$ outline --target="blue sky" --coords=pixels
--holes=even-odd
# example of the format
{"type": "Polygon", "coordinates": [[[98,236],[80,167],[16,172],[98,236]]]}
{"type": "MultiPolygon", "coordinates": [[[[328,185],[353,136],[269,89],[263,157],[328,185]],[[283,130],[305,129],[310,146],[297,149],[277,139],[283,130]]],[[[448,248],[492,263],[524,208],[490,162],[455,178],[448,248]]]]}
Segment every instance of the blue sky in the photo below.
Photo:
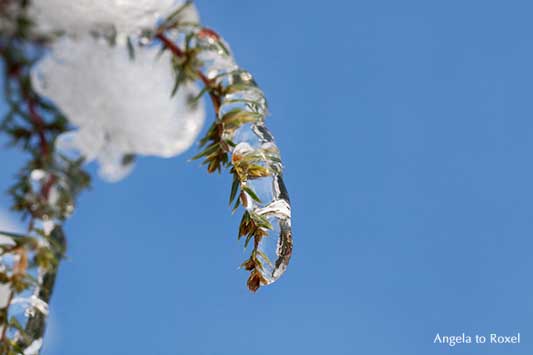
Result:
{"type": "MultiPolygon", "coordinates": [[[[218,30],[231,45],[239,62],[253,72],[269,98],[272,115],[268,121],[282,151],[292,204],[295,247],[290,269],[279,282],[252,295],[245,288],[246,273],[236,268],[246,258],[236,237],[239,216],[231,216],[227,205],[230,183],[228,175],[210,176],[195,163],[187,163],[194,149],[172,160],[142,158],[133,174],[123,182],[108,185],[95,178],[93,189],[81,197],[77,211],[68,224],[69,259],[63,263],[52,305],[52,328],[45,355],[126,354],[182,355],[361,354],[476,354],[519,355],[533,353],[533,257],[533,169],[531,164],[533,151],[533,27],[531,2],[461,1],[274,1],[197,1],[204,23],[218,30]],[[522,334],[521,345],[459,345],[453,348],[432,343],[437,331],[442,335],[499,333],[503,335],[522,334]]],[[[13,152],[0,151],[0,185],[7,188],[23,157],[13,152]]],[[[5,207],[10,203],[3,197],[0,205],[5,207]]]]}

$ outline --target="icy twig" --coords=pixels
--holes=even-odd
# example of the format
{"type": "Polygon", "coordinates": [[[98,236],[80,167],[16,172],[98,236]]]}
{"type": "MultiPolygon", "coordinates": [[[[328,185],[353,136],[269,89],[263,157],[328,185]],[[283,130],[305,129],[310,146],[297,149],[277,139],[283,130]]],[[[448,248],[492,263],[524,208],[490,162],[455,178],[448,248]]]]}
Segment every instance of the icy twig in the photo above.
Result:
{"type": "Polygon", "coordinates": [[[247,284],[249,289],[255,292],[260,286],[273,283],[285,272],[292,254],[291,210],[289,198],[282,176],[282,166],[279,151],[270,132],[263,123],[267,113],[267,104],[264,95],[249,72],[238,67],[227,44],[215,31],[195,24],[184,24],[174,18],[168,18],[152,36],[162,44],[164,50],[168,50],[175,56],[176,90],[185,83],[199,79],[205,87],[201,94],[208,92],[217,118],[201,142],[202,150],[194,159],[202,159],[210,174],[227,168],[234,178],[229,199],[235,211],[241,204],[245,209],[237,237],[245,237],[245,247],[252,243],[251,256],[240,266],[251,272],[247,284]]]}

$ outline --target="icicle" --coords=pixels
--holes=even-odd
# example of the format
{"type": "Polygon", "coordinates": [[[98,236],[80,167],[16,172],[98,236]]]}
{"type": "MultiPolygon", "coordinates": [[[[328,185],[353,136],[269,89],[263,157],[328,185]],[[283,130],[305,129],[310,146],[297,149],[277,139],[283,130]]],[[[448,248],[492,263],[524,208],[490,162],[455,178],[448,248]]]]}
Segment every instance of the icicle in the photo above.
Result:
{"type": "MultiPolygon", "coordinates": [[[[182,26],[175,27],[184,34],[173,38],[186,38],[185,43],[176,39],[177,45],[186,45],[188,49],[195,48],[197,55],[185,63],[200,63],[195,67],[182,69],[199,71],[214,102],[217,119],[202,142],[206,149],[194,158],[204,158],[210,173],[228,165],[234,177],[231,195],[231,199],[236,201],[235,208],[241,203],[246,209],[240,225],[239,237],[244,237],[246,246],[251,246],[251,257],[241,265],[251,273],[247,286],[254,292],[262,285],[268,285],[279,279],[286,269],[291,257],[293,245],[291,227],[291,210],[289,198],[282,176],[282,164],[278,148],[271,133],[264,124],[265,117],[268,113],[267,103],[264,94],[257,85],[251,73],[238,67],[226,42],[212,30],[200,27],[182,26]]],[[[168,38],[162,38],[164,44],[168,46],[168,38]]],[[[172,51],[179,57],[180,49],[172,51]]]]}
{"type": "Polygon", "coordinates": [[[262,232],[254,236],[255,240],[252,253],[252,257],[246,266],[249,270],[253,262],[252,279],[249,285],[252,289],[257,287],[257,281],[253,278],[256,270],[260,275],[259,280],[261,284],[267,285],[277,280],[285,271],[289,262],[292,252],[291,214],[290,203],[281,174],[282,166],[279,151],[270,132],[264,125],[264,118],[267,112],[266,101],[263,94],[256,85],[251,74],[243,70],[230,72],[219,77],[218,82],[228,94],[222,97],[221,111],[218,118],[221,122],[227,120],[229,115],[236,112],[245,113],[241,122],[237,121],[237,127],[226,124],[224,134],[230,138],[233,147],[231,162],[241,182],[242,186],[246,186],[246,207],[250,214],[263,218],[267,223],[260,228],[262,232]],[[231,106],[231,110],[224,110],[225,106],[231,106]]]}

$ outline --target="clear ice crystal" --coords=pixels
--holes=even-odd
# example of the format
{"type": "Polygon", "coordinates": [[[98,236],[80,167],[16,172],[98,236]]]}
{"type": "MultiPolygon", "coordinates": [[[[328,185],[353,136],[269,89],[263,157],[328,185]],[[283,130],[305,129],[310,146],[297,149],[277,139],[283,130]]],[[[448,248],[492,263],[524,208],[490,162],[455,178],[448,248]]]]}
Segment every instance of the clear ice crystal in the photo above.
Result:
{"type": "Polygon", "coordinates": [[[261,238],[257,247],[257,257],[261,265],[259,271],[268,284],[275,282],[285,271],[288,265],[292,252],[292,239],[290,227],[290,219],[286,218],[280,218],[275,215],[266,215],[267,219],[272,226],[272,229],[266,230],[267,234],[261,238]]]}
{"type": "Polygon", "coordinates": [[[198,59],[202,61],[207,69],[206,71],[206,75],[210,80],[224,73],[228,73],[233,71],[238,68],[231,56],[220,55],[221,53],[217,50],[208,50],[199,52],[198,59]]]}
{"type": "Polygon", "coordinates": [[[245,110],[259,113],[266,116],[267,110],[267,103],[263,93],[258,87],[253,86],[243,90],[232,92],[225,96],[223,104],[234,103],[240,103],[245,110]]]}
{"type": "MultiPolygon", "coordinates": [[[[94,31],[107,31],[111,30],[121,33],[129,34],[134,33],[144,28],[153,28],[158,20],[169,15],[179,6],[184,4],[185,0],[96,0],[34,0],[30,9],[39,31],[50,32],[63,31],[70,34],[82,35],[94,31]]],[[[182,14],[183,21],[198,22],[198,15],[194,6],[188,6],[187,10],[182,14]]]]}
{"type": "MultiPolygon", "coordinates": [[[[267,104],[263,93],[256,85],[250,73],[242,70],[235,70],[217,77],[217,83],[223,87],[227,93],[223,98],[219,116],[221,120],[228,112],[248,112],[258,114],[253,121],[242,124],[236,129],[226,127],[223,137],[231,141],[235,145],[232,151],[232,163],[236,172],[247,189],[243,203],[248,212],[266,218],[271,228],[261,227],[263,232],[256,236],[253,245],[252,260],[255,254],[254,268],[262,275],[261,283],[267,285],[276,281],[286,270],[292,254],[291,209],[288,195],[281,175],[282,165],[278,147],[274,142],[274,138],[264,124],[264,116],[268,113],[267,104]]],[[[251,286],[252,291],[257,286],[251,286]]]]}
{"type": "Polygon", "coordinates": [[[236,145],[232,153],[232,163],[238,172],[245,171],[251,165],[266,168],[271,173],[267,176],[248,178],[245,182],[246,186],[255,193],[255,197],[246,192],[246,201],[245,206],[247,210],[267,219],[272,228],[263,228],[264,235],[257,237],[254,246],[257,262],[257,268],[263,279],[263,284],[269,284],[277,280],[286,271],[292,252],[291,209],[287,193],[281,175],[281,161],[279,157],[279,150],[275,144],[272,135],[261,122],[258,123],[244,124],[233,133],[233,141],[236,145]]]}
{"type": "Polygon", "coordinates": [[[233,134],[231,138],[232,142],[247,142],[245,143],[238,143],[241,144],[246,144],[255,149],[260,148],[262,143],[259,136],[255,132],[256,127],[256,123],[246,123],[238,128],[233,134]]]}
{"type": "Polygon", "coordinates": [[[269,204],[275,198],[273,185],[275,180],[273,176],[264,177],[246,181],[246,185],[252,189],[260,200],[260,202],[255,201],[250,198],[248,200],[253,202],[248,204],[248,209],[262,208],[269,204]]]}
{"type": "Polygon", "coordinates": [[[260,239],[258,247],[258,258],[262,265],[260,272],[269,284],[275,281],[285,272],[288,265],[292,251],[292,239],[290,227],[291,208],[287,200],[281,199],[272,202],[265,207],[256,209],[255,213],[265,217],[271,225],[272,229],[264,230],[267,234],[260,239]]]}
{"type": "Polygon", "coordinates": [[[132,170],[132,164],[124,164],[124,156],[134,154],[172,157],[189,148],[202,128],[205,115],[203,101],[191,106],[190,99],[199,93],[198,87],[192,83],[184,84],[173,98],[169,97],[176,77],[170,63],[170,52],[157,57],[158,49],[150,47],[135,47],[135,60],[130,59],[126,48],[118,45],[113,47],[90,38],[77,41],[64,38],[53,43],[52,52],[37,64],[32,73],[32,84],[38,93],[52,100],[79,130],[62,134],[57,141],[58,152],[70,157],[84,156],[89,161],[97,159],[100,164],[100,175],[110,181],[120,180],[132,170]]]}

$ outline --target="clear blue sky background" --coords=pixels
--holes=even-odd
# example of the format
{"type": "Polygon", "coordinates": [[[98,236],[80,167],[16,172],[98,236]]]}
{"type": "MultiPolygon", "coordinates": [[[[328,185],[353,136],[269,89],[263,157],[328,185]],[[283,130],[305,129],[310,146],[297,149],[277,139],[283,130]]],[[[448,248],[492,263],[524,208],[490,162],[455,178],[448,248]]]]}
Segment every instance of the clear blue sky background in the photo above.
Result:
{"type": "MultiPolygon", "coordinates": [[[[218,30],[228,40],[241,64],[253,72],[269,97],[272,114],[268,121],[281,147],[286,166],[286,178],[293,205],[295,250],[289,271],[279,282],[252,295],[245,289],[246,272],[236,270],[245,257],[236,236],[239,216],[231,216],[227,204],[230,182],[227,175],[210,176],[196,163],[187,163],[194,150],[172,160],[142,159],[131,177],[115,185],[95,180],[93,190],[84,194],[68,226],[70,259],[63,264],[52,306],[52,329],[46,355],[177,355],[363,354],[367,355],[460,354],[533,354],[533,104],[533,4],[529,1],[202,1],[197,2],[205,24],[218,30]],[[521,345],[460,345],[454,348],[431,343],[436,334],[523,334],[521,345]]],[[[0,184],[6,188],[22,160],[18,154],[2,151],[0,184]]]]}

